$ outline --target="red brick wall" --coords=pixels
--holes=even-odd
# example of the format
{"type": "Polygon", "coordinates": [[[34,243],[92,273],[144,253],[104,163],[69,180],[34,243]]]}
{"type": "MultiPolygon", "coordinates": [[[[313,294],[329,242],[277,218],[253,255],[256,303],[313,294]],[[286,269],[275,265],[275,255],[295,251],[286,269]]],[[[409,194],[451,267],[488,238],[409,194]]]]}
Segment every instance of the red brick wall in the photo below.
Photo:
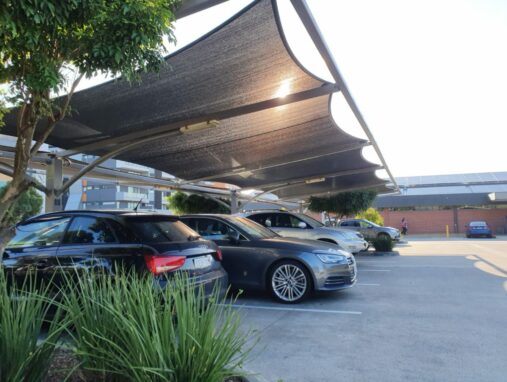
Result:
{"type": "MultiPolygon", "coordinates": [[[[384,225],[397,228],[401,228],[401,220],[404,216],[407,219],[409,227],[409,234],[431,234],[436,233],[441,234],[445,234],[446,230],[446,225],[449,225],[450,234],[456,232],[454,225],[454,210],[433,210],[429,211],[380,211],[384,219],[384,225]]],[[[458,233],[465,233],[465,227],[470,221],[477,220],[486,221],[496,234],[506,233],[507,223],[507,209],[457,209],[458,233]]]]}
{"type": "Polygon", "coordinates": [[[449,225],[450,232],[453,232],[453,210],[434,210],[430,211],[380,211],[384,219],[384,225],[394,227],[401,230],[401,220],[404,216],[408,222],[408,234],[419,234],[440,233],[445,234],[446,230],[446,225],[449,225]]]}

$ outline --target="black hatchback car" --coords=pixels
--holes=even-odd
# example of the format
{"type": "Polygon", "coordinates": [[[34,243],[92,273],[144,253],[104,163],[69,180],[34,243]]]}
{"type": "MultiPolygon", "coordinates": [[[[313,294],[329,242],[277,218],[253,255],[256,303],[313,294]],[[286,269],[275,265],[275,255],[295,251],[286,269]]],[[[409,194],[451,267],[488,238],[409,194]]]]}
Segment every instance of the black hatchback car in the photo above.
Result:
{"type": "Polygon", "coordinates": [[[201,239],[198,234],[180,221],[177,217],[159,214],[115,211],[111,212],[80,210],[46,214],[29,219],[17,225],[15,235],[9,243],[2,257],[4,270],[22,280],[28,271],[36,271],[39,278],[51,278],[55,282],[59,281],[58,277],[64,272],[74,271],[78,268],[100,270],[113,274],[116,266],[121,266],[141,272],[151,272],[162,287],[167,283],[169,272],[185,272],[198,284],[202,284],[207,295],[217,286],[224,293],[228,285],[228,276],[221,264],[222,255],[220,249],[213,242],[201,239]]]}

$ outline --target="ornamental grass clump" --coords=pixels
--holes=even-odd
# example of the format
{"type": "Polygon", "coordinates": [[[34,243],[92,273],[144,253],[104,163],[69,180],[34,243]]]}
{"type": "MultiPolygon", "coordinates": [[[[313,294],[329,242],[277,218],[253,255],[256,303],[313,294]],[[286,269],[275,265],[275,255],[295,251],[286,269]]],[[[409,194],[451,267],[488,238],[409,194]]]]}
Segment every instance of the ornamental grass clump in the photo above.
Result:
{"type": "Polygon", "coordinates": [[[210,299],[205,299],[202,290],[183,277],[174,277],[165,288],[160,288],[152,275],[141,276],[131,272],[119,271],[113,277],[104,274],[80,275],[63,299],[74,326],[72,335],[76,353],[81,362],[80,368],[93,380],[122,381],[222,381],[225,377],[236,375],[249,352],[245,348],[248,336],[239,332],[239,315],[229,307],[222,304],[217,290],[210,299]]]}
{"type": "Polygon", "coordinates": [[[19,382],[35,382],[44,381],[47,375],[53,353],[59,337],[66,328],[66,321],[62,319],[62,310],[58,303],[50,297],[49,282],[46,287],[36,283],[36,279],[29,274],[21,285],[9,284],[4,270],[0,264],[0,381],[19,382]],[[46,321],[51,313],[51,321],[46,321]]]}

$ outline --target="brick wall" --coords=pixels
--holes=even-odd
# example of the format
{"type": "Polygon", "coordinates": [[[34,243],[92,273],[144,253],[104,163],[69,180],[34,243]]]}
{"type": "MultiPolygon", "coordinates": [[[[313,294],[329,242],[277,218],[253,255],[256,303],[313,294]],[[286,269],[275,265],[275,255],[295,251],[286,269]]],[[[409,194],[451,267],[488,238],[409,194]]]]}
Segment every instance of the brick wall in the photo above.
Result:
{"type": "Polygon", "coordinates": [[[380,211],[384,219],[384,225],[394,227],[401,230],[401,221],[404,216],[408,222],[408,234],[419,234],[440,233],[445,234],[446,230],[446,225],[449,225],[450,232],[453,232],[453,210],[436,210],[432,211],[380,211]]]}
{"type": "Polygon", "coordinates": [[[470,221],[477,220],[486,221],[496,234],[502,234],[507,232],[507,209],[457,209],[456,211],[452,210],[411,211],[380,211],[384,219],[384,225],[397,228],[401,228],[401,220],[404,216],[407,219],[409,227],[409,234],[431,234],[436,233],[441,234],[445,234],[446,230],[446,225],[449,225],[449,229],[451,233],[465,233],[465,227],[470,221]],[[454,215],[456,213],[457,217],[457,227],[455,227],[454,215]]]}

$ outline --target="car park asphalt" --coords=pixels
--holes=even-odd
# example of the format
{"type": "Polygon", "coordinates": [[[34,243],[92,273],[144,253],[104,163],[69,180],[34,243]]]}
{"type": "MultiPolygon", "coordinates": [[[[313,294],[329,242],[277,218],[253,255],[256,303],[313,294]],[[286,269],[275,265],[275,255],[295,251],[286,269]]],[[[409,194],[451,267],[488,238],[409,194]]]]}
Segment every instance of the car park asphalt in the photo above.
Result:
{"type": "Polygon", "coordinates": [[[253,331],[252,337],[259,340],[245,369],[257,374],[254,379],[263,381],[507,381],[507,238],[446,240],[427,238],[410,240],[395,247],[401,256],[357,256],[358,268],[358,281],[355,287],[340,292],[317,295],[300,304],[286,305],[273,302],[265,293],[245,293],[237,301],[243,320],[243,329],[253,331]]]}

